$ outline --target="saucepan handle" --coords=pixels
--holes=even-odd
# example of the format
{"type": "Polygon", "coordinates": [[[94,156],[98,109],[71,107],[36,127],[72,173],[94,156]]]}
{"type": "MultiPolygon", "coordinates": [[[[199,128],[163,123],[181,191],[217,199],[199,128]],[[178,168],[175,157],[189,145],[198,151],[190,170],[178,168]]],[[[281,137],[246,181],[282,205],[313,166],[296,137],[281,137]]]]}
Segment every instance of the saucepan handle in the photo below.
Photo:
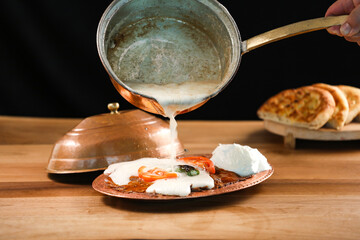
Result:
{"type": "Polygon", "coordinates": [[[343,24],[347,19],[348,15],[343,15],[339,16],[333,16],[317,18],[298,22],[281,27],[274,29],[251,38],[242,42],[242,55],[254,49],[267,44],[273,42],[286,38],[305,33],[318,30],[324,29],[332,26],[339,25],[343,24]]]}

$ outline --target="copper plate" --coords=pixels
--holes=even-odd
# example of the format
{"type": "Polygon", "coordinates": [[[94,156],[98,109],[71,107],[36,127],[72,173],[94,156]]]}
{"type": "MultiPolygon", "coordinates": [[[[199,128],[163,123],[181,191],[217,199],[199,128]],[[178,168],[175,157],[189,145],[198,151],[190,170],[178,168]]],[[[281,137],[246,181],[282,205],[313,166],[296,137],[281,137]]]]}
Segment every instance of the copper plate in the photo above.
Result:
{"type": "Polygon", "coordinates": [[[273,167],[272,169],[260,172],[254,175],[250,178],[218,189],[205,190],[200,192],[193,192],[189,195],[184,197],[180,196],[175,196],[155,194],[122,192],[114,189],[108,186],[105,180],[107,176],[103,174],[98,177],[93,181],[92,186],[95,190],[106,195],[114,197],[125,198],[130,199],[153,200],[169,200],[184,199],[205,197],[210,196],[223,194],[240,190],[256,185],[264,181],[270,177],[274,172],[273,167]]]}

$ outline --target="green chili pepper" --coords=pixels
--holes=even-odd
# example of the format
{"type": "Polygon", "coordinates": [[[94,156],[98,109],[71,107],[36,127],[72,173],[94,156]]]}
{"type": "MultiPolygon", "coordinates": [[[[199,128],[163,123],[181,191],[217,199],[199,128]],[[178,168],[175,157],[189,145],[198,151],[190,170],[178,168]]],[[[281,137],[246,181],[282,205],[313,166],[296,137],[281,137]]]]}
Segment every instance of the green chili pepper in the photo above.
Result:
{"type": "Polygon", "coordinates": [[[191,166],[187,165],[178,165],[176,169],[175,170],[176,172],[185,173],[189,176],[195,176],[199,175],[200,171],[191,166]]]}

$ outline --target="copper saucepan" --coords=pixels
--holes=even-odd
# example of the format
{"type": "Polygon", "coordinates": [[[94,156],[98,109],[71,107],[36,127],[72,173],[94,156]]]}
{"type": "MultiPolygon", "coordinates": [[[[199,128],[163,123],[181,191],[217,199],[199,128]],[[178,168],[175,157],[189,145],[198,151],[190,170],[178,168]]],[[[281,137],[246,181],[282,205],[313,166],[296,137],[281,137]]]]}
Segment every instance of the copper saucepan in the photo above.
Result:
{"type": "Polygon", "coordinates": [[[234,76],[239,66],[242,55],[256,48],[275,41],[300,34],[322,29],[336,25],[340,25],[346,21],[347,16],[325,17],[303,21],[281,27],[242,41],[237,25],[225,7],[215,0],[115,0],[109,6],[104,13],[99,23],[97,34],[97,45],[100,58],[111,79],[112,83],[120,94],[128,101],[137,107],[150,112],[164,115],[164,110],[154,98],[135,91],[126,83],[130,80],[138,81],[144,78],[160,82],[164,79],[183,78],[184,82],[187,78],[202,79],[217,77],[219,84],[215,90],[196,105],[184,110],[178,114],[188,112],[198,108],[225,88],[234,76]],[[110,59],[115,59],[113,63],[110,59]]]}

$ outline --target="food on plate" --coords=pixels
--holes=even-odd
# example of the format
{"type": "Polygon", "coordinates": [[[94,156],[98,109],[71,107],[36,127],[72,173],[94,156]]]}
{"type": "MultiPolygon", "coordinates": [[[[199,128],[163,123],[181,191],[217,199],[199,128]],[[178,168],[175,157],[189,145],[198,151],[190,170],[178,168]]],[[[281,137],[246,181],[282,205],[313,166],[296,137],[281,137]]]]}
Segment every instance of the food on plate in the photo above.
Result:
{"type": "Polygon", "coordinates": [[[345,95],[349,105],[349,112],[348,116],[346,120],[346,124],[347,124],[353,121],[355,117],[356,117],[359,115],[360,111],[360,89],[355,87],[343,85],[339,85],[338,87],[345,95]]]}
{"type": "Polygon", "coordinates": [[[295,89],[291,89],[285,90],[268,99],[259,109],[257,113],[260,118],[265,120],[269,120],[295,126],[303,127],[311,129],[318,129],[325,125],[335,111],[335,102],[333,96],[327,91],[323,89],[310,86],[306,86],[295,89]]]}
{"type": "Polygon", "coordinates": [[[344,126],[348,116],[349,112],[349,105],[345,95],[338,87],[323,83],[319,83],[312,85],[315,87],[321,88],[330,92],[332,95],[334,99],[335,103],[335,109],[333,114],[330,118],[327,123],[327,126],[332,127],[330,128],[340,129],[344,126]]]}
{"type": "Polygon", "coordinates": [[[201,156],[192,156],[190,157],[185,157],[178,159],[182,161],[183,161],[192,165],[196,165],[196,166],[206,170],[206,171],[210,173],[214,173],[216,172],[214,163],[209,159],[205,157],[201,156]]]}
{"type": "Polygon", "coordinates": [[[213,151],[211,159],[217,167],[218,167],[232,171],[241,176],[250,176],[254,174],[262,171],[271,169],[270,165],[269,165],[265,156],[260,153],[257,149],[252,148],[248,146],[244,146],[237,144],[221,144],[213,151]]]}
{"type": "Polygon", "coordinates": [[[187,196],[193,191],[205,191],[211,189],[216,189],[251,178],[255,174],[262,171],[272,169],[265,157],[256,149],[251,148],[247,146],[242,146],[238,144],[227,144],[220,145],[215,149],[211,158],[204,156],[189,156],[172,159],[142,158],[137,160],[112,164],[106,169],[104,173],[107,177],[106,181],[108,186],[119,191],[152,194],[187,196]]]}

